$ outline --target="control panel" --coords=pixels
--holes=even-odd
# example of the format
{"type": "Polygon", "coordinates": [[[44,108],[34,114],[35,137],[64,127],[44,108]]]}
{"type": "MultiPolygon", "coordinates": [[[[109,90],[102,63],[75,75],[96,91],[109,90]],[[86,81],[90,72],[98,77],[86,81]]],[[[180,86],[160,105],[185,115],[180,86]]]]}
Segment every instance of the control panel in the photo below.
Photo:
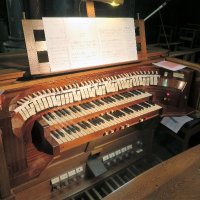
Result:
{"type": "Polygon", "coordinates": [[[79,182],[80,180],[84,178],[84,173],[85,175],[84,168],[83,166],[80,166],[76,168],[71,170],[64,173],[59,176],[55,177],[50,180],[50,183],[52,191],[57,190],[58,190],[67,186],[71,185],[73,183],[79,182]]]}
{"type": "Polygon", "coordinates": [[[141,141],[137,141],[137,143],[135,147],[133,144],[130,144],[114,151],[110,153],[105,155],[102,157],[102,161],[106,167],[109,167],[116,164],[121,161],[127,159],[133,155],[138,155],[142,153],[144,151],[142,147],[143,146],[143,142],[141,141]]]}

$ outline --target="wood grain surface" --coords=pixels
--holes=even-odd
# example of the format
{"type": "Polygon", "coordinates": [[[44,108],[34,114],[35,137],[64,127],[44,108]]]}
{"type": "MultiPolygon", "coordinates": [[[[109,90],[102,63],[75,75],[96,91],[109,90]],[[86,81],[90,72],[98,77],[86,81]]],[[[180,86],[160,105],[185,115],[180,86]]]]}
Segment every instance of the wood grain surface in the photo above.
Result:
{"type": "Polygon", "coordinates": [[[151,200],[200,200],[200,145],[197,146],[174,157],[156,166],[142,174],[137,177],[113,193],[104,198],[106,200],[138,200],[140,199],[151,200]]]}

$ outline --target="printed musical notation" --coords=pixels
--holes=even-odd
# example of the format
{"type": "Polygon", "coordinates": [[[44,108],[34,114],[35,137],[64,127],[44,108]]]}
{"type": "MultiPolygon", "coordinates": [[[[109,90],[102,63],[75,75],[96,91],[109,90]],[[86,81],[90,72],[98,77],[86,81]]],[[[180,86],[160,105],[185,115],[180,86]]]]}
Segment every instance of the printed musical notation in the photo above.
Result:
{"type": "Polygon", "coordinates": [[[112,64],[117,63],[137,60],[137,51],[136,46],[135,31],[134,20],[129,18],[43,18],[44,27],[48,53],[50,66],[52,72],[63,71],[79,68],[92,67],[100,65],[112,64]]]}

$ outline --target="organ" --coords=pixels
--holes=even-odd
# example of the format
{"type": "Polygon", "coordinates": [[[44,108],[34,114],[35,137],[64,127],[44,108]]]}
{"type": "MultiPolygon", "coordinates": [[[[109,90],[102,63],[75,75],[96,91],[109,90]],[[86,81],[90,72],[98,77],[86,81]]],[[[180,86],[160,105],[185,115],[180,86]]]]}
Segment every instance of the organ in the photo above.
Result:
{"type": "MultiPolygon", "coordinates": [[[[102,66],[86,70],[70,72],[66,74],[38,78],[34,80],[22,81],[0,87],[1,93],[0,97],[1,101],[0,119],[5,160],[2,176],[7,177],[1,184],[6,184],[7,188],[1,190],[0,198],[21,199],[77,199],[76,195],[83,192],[82,199],[99,199],[115,189],[107,178],[135,162],[151,152],[153,134],[161,116],[178,115],[189,113],[191,109],[187,107],[187,104],[193,72],[193,70],[187,68],[175,73],[157,67],[151,63],[164,60],[165,53],[159,52],[152,52],[147,54],[145,40],[144,25],[142,21],[137,21],[136,25],[139,29],[136,42],[141,45],[138,51],[139,62],[102,66]],[[105,185],[98,190],[92,186],[105,179],[105,185]],[[91,188],[88,193],[87,188],[91,188]]],[[[115,185],[126,182],[117,174],[117,180],[112,179],[115,185]]],[[[37,20],[34,24],[41,24],[37,20]]]]}

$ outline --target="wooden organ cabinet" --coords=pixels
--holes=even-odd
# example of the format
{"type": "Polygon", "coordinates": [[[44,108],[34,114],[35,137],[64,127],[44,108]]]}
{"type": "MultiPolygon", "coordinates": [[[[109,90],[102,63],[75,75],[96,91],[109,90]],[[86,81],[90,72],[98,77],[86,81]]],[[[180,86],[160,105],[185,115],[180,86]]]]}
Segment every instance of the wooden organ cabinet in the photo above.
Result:
{"type": "MultiPolygon", "coordinates": [[[[20,81],[0,86],[0,126],[1,130],[0,151],[1,160],[0,175],[0,199],[7,199],[28,200],[63,199],[80,199],[75,195],[83,193],[81,199],[100,199],[114,190],[111,184],[106,180],[105,187],[95,188],[94,185],[145,156],[151,152],[153,134],[161,116],[174,114],[178,115],[189,112],[187,103],[193,71],[187,68],[175,73],[161,69],[151,64],[163,59],[164,54],[156,52],[147,53],[146,48],[144,26],[143,21],[139,21],[135,23],[139,29],[137,37],[139,47],[139,62],[94,68],[79,72],[71,72],[67,74],[36,78],[35,80],[20,81]]],[[[32,25],[36,30],[37,25],[42,23],[31,21],[32,25]]],[[[125,182],[118,177],[118,181],[125,182]]],[[[39,45],[35,45],[40,50],[39,45]]],[[[117,186],[117,181],[113,180],[117,186]]]]}

